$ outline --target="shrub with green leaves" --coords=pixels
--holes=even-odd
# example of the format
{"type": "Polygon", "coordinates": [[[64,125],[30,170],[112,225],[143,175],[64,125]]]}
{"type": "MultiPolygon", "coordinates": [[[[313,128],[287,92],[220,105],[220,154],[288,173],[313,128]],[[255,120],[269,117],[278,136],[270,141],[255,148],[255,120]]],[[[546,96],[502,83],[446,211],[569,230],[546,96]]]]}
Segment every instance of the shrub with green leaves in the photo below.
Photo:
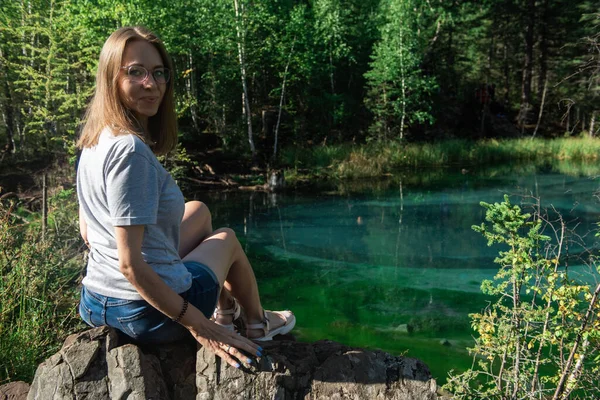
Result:
{"type": "MultiPolygon", "coordinates": [[[[507,247],[494,261],[501,266],[493,281],[483,281],[482,292],[494,296],[497,300],[480,313],[471,315],[472,325],[478,336],[470,351],[474,356],[473,368],[462,374],[450,376],[444,388],[454,393],[456,399],[533,399],[600,398],[598,375],[600,371],[600,307],[598,303],[600,285],[594,286],[573,278],[562,261],[567,235],[564,223],[557,227],[550,226],[541,216],[524,213],[505,196],[503,203],[481,203],[486,209],[486,223],[472,227],[488,240],[488,246],[497,243],[507,247]],[[555,242],[541,232],[543,226],[554,232],[555,242]]],[[[591,259],[591,266],[598,270],[597,259],[591,259]]]]}
{"type": "Polygon", "coordinates": [[[77,282],[84,264],[80,249],[82,242],[79,238],[77,220],[77,205],[73,190],[61,192],[50,200],[46,235],[42,236],[42,223],[40,215],[17,207],[14,203],[0,205],[0,384],[10,380],[31,380],[38,364],[56,351],[66,336],[82,326],[76,311],[77,297],[77,282]]]}

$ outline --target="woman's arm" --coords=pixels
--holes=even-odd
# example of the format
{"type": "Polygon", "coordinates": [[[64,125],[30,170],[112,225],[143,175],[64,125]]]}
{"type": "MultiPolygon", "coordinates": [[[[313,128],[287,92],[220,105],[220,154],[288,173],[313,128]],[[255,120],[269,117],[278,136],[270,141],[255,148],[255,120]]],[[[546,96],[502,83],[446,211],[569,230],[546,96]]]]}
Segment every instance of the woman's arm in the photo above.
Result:
{"type": "Polygon", "coordinates": [[[87,235],[87,225],[84,218],[83,213],[82,207],[80,205],[79,210],[79,222],[80,234],[88,248],[90,247],[90,246],[87,235]]]}
{"type": "MultiPolygon", "coordinates": [[[[147,302],[170,318],[175,319],[183,309],[183,298],[170,288],[143,259],[141,251],[144,229],[144,225],[135,225],[133,226],[119,226],[115,228],[120,270],[147,302]]],[[[197,308],[190,304],[188,309],[179,322],[188,329],[199,343],[208,348],[232,366],[239,367],[233,356],[242,361],[247,361],[247,357],[242,354],[238,349],[245,351],[253,355],[257,355],[258,345],[243,337],[231,332],[207,319],[197,308]],[[232,346],[229,352],[224,351],[228,346],[232,346]]]]}

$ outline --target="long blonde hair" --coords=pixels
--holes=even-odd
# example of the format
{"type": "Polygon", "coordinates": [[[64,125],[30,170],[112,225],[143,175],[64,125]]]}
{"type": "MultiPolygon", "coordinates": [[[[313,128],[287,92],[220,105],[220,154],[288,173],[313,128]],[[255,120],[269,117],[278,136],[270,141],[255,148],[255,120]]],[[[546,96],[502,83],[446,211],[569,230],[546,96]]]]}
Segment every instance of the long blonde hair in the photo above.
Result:
{"type": "Polygon", "coordinates": [[[159,52],[165,67],[173,71],[172,62],[161,40],[154,34],[145,28],[138,26],[120,28],[111,34],[104,44],[100,54],[94,95],[85,113],[83,130],[77,143],[78,148],[94,147],[97,143],[101,132],[105,127],[110,127],[115,135],[124,134],[134,134],[149,144],[155,154],[159,155],[166,154],[176,146],[177,140],[177,127],[173,95],[173,78],[168,81],[162,101],[156,114],[148,119],[148,132],[144,132],[131,113],[124,105],[120,98],[118,90],[118,80],[125,48],[130,41],[143,40],[153,45],[159,52]]]}

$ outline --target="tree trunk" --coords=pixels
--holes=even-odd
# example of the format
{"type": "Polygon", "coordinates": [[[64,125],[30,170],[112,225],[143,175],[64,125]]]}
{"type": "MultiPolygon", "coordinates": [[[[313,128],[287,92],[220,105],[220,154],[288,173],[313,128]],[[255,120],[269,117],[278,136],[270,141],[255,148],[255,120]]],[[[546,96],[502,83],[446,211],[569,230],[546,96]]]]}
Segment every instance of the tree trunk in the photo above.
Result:
{"type": "Polygon", "coordinates": [[[5,151],[11,153],[15,153],[16,149],[14,138],[14,129],[13,106],[12,98],[9,85],[8,84],[8,70],[2,61],[4,57],[1,46],[0,49],[0,77],[3,77],[4,103],[0,104],[0,108],[2,111],[2,117],[6,128],[7,142],[5,147],[5,151]]]}
{"type": "Polygon", "coordinates": [[[543,94],[546,90],[546,80],[548,68],[547,62],[548,56],[548,31],[548,0],[544,0],[543,4],[542,17],[540,21],[541,25],[540,30],[540,42],[539,47],[540,55],[539,59],[540,67],[540,73],[538,79],[538,94],[537,98],[542,100],[543,94]]]}
{"type": "Polygon", "coordinates": [[[592,111],[590,121],[590,126],[589,135],[590,137],[594,137],[595,135],[594,128],[595,130],[595,119],[596,115],[595,111],[592,111]]]}
{"type": "Polygon", "coordinates": [[[525,57],[522,78],[521,104],[518,118],[518,122],[521,127],[521,131],[523,132],[524,126],[528,121],[528,116],[532,108],[531,101],[531,86],[532,78],[534,37],[535,15],[535,0],[527,0],[527,27],[525,37],[525,57]]]}
{"type": "Polygon", "coordinates": [[[196,87],[196,83],[194,77],[195,72],[193,56],[190,48],[188,55],[188,59],[189,67],[188,65],[189,73],[189,78],[187,83],[188,89],[188,94],[190,97],[191,104],[190,107],[190,112],[195,131],[198,132],[200,129],[198,119],[198,106],[197,99],[198,99],[196,87]]]}
{"type": "MultiPolygon", "coordinates": [[[[33,57],[34,35],[32,35],[31,41],[32,55],[30,58],[27,53],[26,34],[26,30],[28,15],[31,15],[31,2],[27,2],[27,5],[24,0],[21,0],[21,23],[22,27],[21,38],[21,49],[23,60],[23,62],[25,69],[28,65],[27,60],[30,59],[29,67],[33,68],[34,59],[33,57]]],[[[24,147],[26,126],[26,122],[23,122],[23,114],[29,115],[33,112],[30,105],[25,113],[23,109],[17,114],[21,123],[18,124],[19,142],[19,148],[23,149],[24,147]]],[[[27,92],[30,92],[30,85],[27,85],[27,92]]]]}
{"type": "Polygon", "coordinates": [[[274,145],[273,160],[275,160],[277,156],[278,136],[281,118],[283,104],[285,92],[285,88],[287,75],[291,58],[295,44],[295,38],[294,38],[290,51],[284,72],[283,80],[280,99],[278,114],[277,122],[275,127],[274,138],[274,145]]]}
{"type": "Polygon", "coordinates": [[[400,47],[399,51],[400,61],[401,83],[401,101],[402,109],[401,113],[400,134],[400,139],[403,139],[404,130],[405,126],[406,108],[406,85],[404,61],[404,33],[403,28],[401,28],[399,34],[400,47]]]}
{"type": "Polygon", "coordinates": [[[504,105],[507,109],[509,104],[510,82],[510,71],[508,55],[510,50],[508,49],[509,45],[508,35],[504,35],[504,47],[503,62],[504,84],[504,105]]]}
{"type": "Polygon", "coordinates": [[[256,150],[253,139],[252,124],[252,120],[249,97],[248,95],[246,71],[245,56],[245,42],[244,44],[245,34],[244,29],[242,29],[243,17],[242,18],[243,10],[240,13],[240,8],[238,4],[238,0],[234,0],[234,4],[236,20],[236,27],[237,39],[238,55],[240,66],[241,76],[243,91],[243,102],[247,121],[248,133],[248,138],[253,160],[256,156],[256,150]]]}
{"type": "MultiPolygon", "coordinates": [[[[490,77],[494,60],[494,56],[495,40],[495,33],[492,29],[490,41],[490,45],[488,51],[487,67],[486,74],[486,84],[491,84],[490,79],[490,77]]],[[[494,14],[493,22],[492,26],[494,27],[497,25],[496,16],[498,14],[494,14]]]]}
{"type": "Polygon", "coordinates": [[[536,135],[540,125],[544,108],[546,95],[547,91],[547,78],[546,81],[544,81],[542,94],[540,108],[536,125],[535,129],[533,133],[532,137],[533,139],[536,135]]]}
{"type": "Polygon", "coordinates": [[[5,147],[5,151],[12,154],[16,153],[16,147],[14,139],[14,123],[12,105],[11,98],[8,85],[6,81],[4,83],[4,87],[6,94],[6,100],[5,104],[2,104],[2,117],[6,128],[7,142],[5,147]]]}
{"type": "Polygon", "coordinates": [[[55,57],[56,47],[53,22],[54,22],[54,9],[55,5],[54,1],[50,1],[49,17],[47,21],[49,25],[48,36],[48,44],[47,46],[48,50],[45,68],[46,81],[44,87],[44,108],[48,114],[44,122],[45,127],[44,131],[44,148],[49,150],[51,138],[56,136],[56,122],[54,119],[54,113],[52,109],[52,104],[53,94],[51,86],[53,79],[53,61],[55,57]]]}

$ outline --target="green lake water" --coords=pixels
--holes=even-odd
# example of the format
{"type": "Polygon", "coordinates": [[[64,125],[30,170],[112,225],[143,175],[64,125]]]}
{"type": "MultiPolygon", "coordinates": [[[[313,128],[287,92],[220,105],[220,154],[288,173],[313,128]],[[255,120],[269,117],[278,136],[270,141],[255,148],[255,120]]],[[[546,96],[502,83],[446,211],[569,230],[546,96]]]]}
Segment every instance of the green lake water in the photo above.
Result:
{"type": "MultiPolygon", "coordinates": [[[[228,226],[236,230],[255,269],[264,306],[273,309],[290,308],[297,315],[297,326],[294,332],[299,340],[332,339],[348,345],[382,349],[389,352],[419,358],[428,364],[438,382],[443,383],[450,369],[463,371],[473,363],[466,348],[473,344],[468,313],[480,311],[489,299],[480,293],[481,280],[494,277],[497,268],[493,261],[501,247],[488,247],[482,236],[472,230],[471,225],[483,223],[485,213],[479,201],[501,202],[505,193],[512,195],[510,200],[526,209],[540,199],[542,207],[556,209],[581,237],[569,245],[569,256],[585,255],[584,248],[592,249],[596,246],[592,232],[599,220],[597,194],[600,181],[594,178],[528,170],[501,174],[490,171],[475,176],[467,172],[431,171],[419,174],[412,173],[382,181],[367,181],[336,185],[308,191],[279,194],[232,192],[196,193],[195,197],[207,203],[212,210],[215,227],[228,226]]],[[[598,279],[586,266],[571,261],[570,269],[590,280],[598,279]]]]}

